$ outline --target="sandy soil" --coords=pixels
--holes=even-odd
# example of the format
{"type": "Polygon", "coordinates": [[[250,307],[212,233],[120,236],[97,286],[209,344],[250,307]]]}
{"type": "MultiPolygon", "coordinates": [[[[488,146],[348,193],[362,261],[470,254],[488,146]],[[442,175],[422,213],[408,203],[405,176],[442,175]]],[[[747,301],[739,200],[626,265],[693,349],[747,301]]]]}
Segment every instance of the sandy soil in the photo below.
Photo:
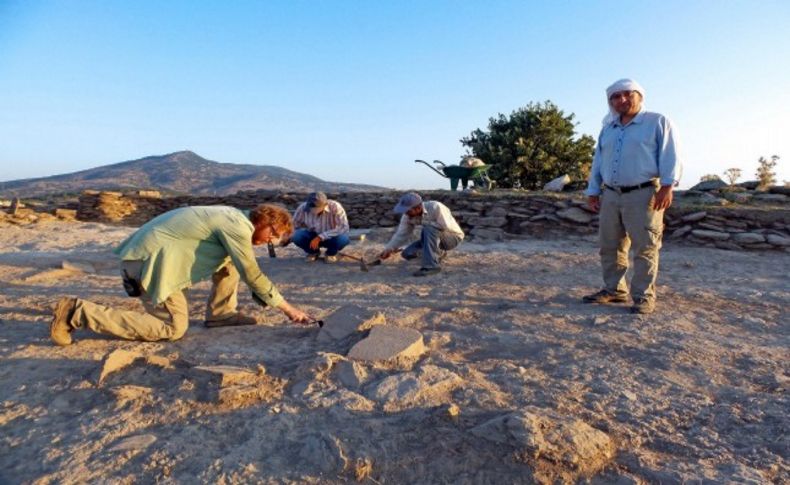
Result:
{"type": "MultiPolygon", "coordinates": [[[[72,295],[119,307],[142,308],[139,302],[124,295],[110,249],[133,230],[92,223],[55,223],[0,227],[0,483],[70,483],[109,480],[120,483],[342,483],[525,483],[558,481],[604,483],[790,483],[788,416],[790,253],[743,253],[668,245],[662,252],[659,311],[651,316],[630,316],[627,306],[581,305],[580,297],[600,284],[596,247],[592,239],[524,240],[482,245],[465,243],[447,259],[445,273],[429,279],[412,278],[413,265],[389,262],[364,274],[354,262],[308,265],[294,248],[280,249],[277,260],[260,253],[261,265],[291,301],[322,317],[347,302],[384,312],[389,323],[419,329],[430,351],[411,368],[383,365],[350,366],[343,358],[353,341],[318,344],[315,328],[290,324],[277,312],[265,311],[260,326],[207,330],[200,323],[209,286],[202,284],[189,291],[192,324],[184,340],[172,343],[135,343],[78,332],[75,345],[57,349],[48,340],[48,321],[57,296],[72,295]],[[529,453],[530,448],[483,438],[475,431],[484,422],[525,409],[552,416],[577,419],[609,436],[617,451],[601,470],[586,473],[584,465],[529,453]],[[222,364],[265,368],[272,387],[266,399],[243,405],[223,405],[197,400],[192,381],[177,369],[139,364],[113,374],[101,385],[96,384],[103,358],[115,349],[127,349],[188,365],[222,364]],[[416,393],[382,391],[382,381],[406,377],[417,383],[416,393]],[[61,269],[63,261],[93,263],[98,274],[61,269]],[[418,377],[429,374],[448,385],[432,385],[418,377]]],[[[387,234],[374,234],[362,249],[372,254],[387,234]]],[[[244,310],[257,310],[244,284],[239,292],[244,310]]]]}

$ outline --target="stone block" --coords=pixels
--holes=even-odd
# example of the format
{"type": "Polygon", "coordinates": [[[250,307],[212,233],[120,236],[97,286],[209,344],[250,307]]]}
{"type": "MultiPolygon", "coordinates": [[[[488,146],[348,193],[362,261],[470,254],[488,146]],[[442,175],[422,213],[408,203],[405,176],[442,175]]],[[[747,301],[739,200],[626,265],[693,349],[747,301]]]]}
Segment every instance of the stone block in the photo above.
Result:
{"type": "Polygon", "coordinates": [[[496,228],[474,227],[469,233],[477,239],[489,240],[493,240],[500,241],[504,239],[505,235],[504,230],[496,228]]]}
{"type": "Polygon", "coordinates": [[[350,359],[363,361],[380,362],[415,359],[426,351],[421,333],[413,329],[388,325],[377,325],[371,329],[370,334],[364,339],[353,346],[348,355],[350,359]]]}
{"type": "Polygon", "coordinates": [[[772,234],[768,234],[766,237],[767,242],[772,245],[777,246],[786,247],[790,246],[790,237],[786,237],[778,235],[772,234]]]}
{"type": "Polygon", "coordinates": [[[341,361],[336,364],[334,368],[334,372],[337,379],[346,387],[352,389],[357,389],[365,383],[368,377],[368,372],[363,366],[356,362],[350,361],[341,361]]]}
{"type": "Polygon", "coordinates": [[[501,227],[507,224],[507,218],[503,216],[499,217],[472,217],[465,221],[469,224],[476,227],[480,226],[489,227],[501,227]]]}
{"type": "Polygon", "coordinates": [[[324,324],[317,337],[319,342],[326,342],[343,339],[360,331],[366,330],[376,325],[381,325],[385,323],[385,318],[383,314],[376,312],[354,305],[345,305],[324,319],[324,324]]]}
{"type": "Polygon", "coordinates": [[[761,243],[765,242],[765,238],[762,234],[752,233],[741,233],[739,234],[735,234],[731,237],[735,243],[742,244],[754,244],[761,243]]]}
{"type": "Polygon", "coordinates": [[[576,207],[572,207],[567,209],[558,211],[556,214],[562,219],[570,221],[581,224],[585,224],[589,223],[592,219],[592,215],[580,208],[576,207]]]}
{"type": "Polygon", "coordinates": [[[693,227],[690,225],[686,225],[673,231],[673,232],[670,237],[674,239],[675,238],[680,238],[692,231],[693,227]]]}
{"type": "Polygon", "coordinates": [[[498,206],[490,209],[486,212],[486,216],[493,217],[504,217],[508,215],[508,210],[503,207],[498,206]]]}
{"type": "Polygon", "coordinates": [[[700,230],[696,229],[691,231],[692,235],[698,238],[710,240],[722,241],[730,239],[730,234],[725,232],[712,231],[708,230],[700,230]]]}
{"type": "Polygon", "coordinates": [[[685,222],[694,222],[699,221],[705,218],[708,212],[704,211],[699,211],[701,212],[697,212],[689,214],[688,214],[682,217],[682,221],[685,222]]]}

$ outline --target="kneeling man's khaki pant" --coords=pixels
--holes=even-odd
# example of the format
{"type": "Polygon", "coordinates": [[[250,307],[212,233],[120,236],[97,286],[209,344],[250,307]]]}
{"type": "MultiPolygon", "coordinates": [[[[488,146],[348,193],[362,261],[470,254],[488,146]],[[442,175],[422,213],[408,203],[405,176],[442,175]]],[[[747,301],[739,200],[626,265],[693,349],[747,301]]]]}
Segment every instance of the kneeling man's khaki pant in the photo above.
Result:
{"type": "Polygon", "coordinates": [[[653,209],[653,202],[657,187],[647,187],[622,194],[610,189],[604,189],[601,195],[601,202],[599,226],[600,254],[605,288],[611,292],[629,292],[625,277],[629,261],[629,248],[633,246],[634,256],[634,271],[631,283],[631,296],[635,299],[642,298],[655,299],[655,283],[657,274],[663,227],[663,210],[657,211],[653,209]]]}
{"type": "MultiPolygon", "coordinates": [[[[140,297],[147,313],[129,310],[118,310],[81,299],[77,300],[76,310],[70,323],[76,328],[88,328],[97,333],[114,336],[130,340],[156,341],[161,340],[179,340],[185,333],[189,324],[188,304],[184,291],[177,291],[169,296],[164,302],[154,306],[145,292],[140,297]]],[[[206,315],[207,319],[221,320],[235,314],[237,305],[237,291],[240,275],[231,262],[212,276],[213,287],[208,301],[206,315]]],[[[121,270],[138,279],[143,265],[141,261],[122,261],[121,270]]]]}

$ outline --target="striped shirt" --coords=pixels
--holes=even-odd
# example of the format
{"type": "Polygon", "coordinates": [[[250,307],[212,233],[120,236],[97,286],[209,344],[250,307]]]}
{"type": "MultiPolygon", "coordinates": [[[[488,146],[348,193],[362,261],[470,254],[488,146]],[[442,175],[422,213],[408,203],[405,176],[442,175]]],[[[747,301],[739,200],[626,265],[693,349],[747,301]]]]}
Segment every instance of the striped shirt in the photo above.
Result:
{"type": "Polygon", "coordinates": [[[327,204],[319,214],[314,214],[312,210],[307,208],[305,203],[300,204],[296,210],[293,217],[294,226],[296,229],[303,228],[316,233],[321,240],[327,240],[349,232],[349,225],[346,213],[341,204],[333,200],[328,200],[327,204]]]}

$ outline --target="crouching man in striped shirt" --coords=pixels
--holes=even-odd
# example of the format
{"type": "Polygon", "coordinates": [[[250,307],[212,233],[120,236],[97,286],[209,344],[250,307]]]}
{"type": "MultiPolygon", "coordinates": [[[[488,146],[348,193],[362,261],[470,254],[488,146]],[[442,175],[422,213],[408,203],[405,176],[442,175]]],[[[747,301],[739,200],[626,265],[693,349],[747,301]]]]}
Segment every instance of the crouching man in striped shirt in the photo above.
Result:
{"type": "Polygon", "coordinates": [[[306,252],[308,262],[314,262],[320,257],[321,248],[325,248],[325,262],[332,263],[337,262],[337,253],[349,244],[349,225],[345,211],[341,204],[333,200],[329,200],[323,192],[316,192],[308,195],[307,200],[296,209],[293,218],[294,226],[296,230],[292,237],[291,241],[306,252]]]}
{"type": "Polygon", "coordinates": [[[464,234],[448,207],[437,201],[425,201],[416,193],[411,192],[403,195],[393,211],[398,214],[402,214],[401,220],[397,230],[380,255],[379,259],[386,259],[396,252],[400,248],[411,241],[416,226],[422,226],[420,238],[412,243],[403,250],[402,257],[408,260],[421,257],[421,268],[413,275],[419,277],[431,275],[441,272],[441,262],[447,251],[456,248],[464,238],[464,234]]]}

